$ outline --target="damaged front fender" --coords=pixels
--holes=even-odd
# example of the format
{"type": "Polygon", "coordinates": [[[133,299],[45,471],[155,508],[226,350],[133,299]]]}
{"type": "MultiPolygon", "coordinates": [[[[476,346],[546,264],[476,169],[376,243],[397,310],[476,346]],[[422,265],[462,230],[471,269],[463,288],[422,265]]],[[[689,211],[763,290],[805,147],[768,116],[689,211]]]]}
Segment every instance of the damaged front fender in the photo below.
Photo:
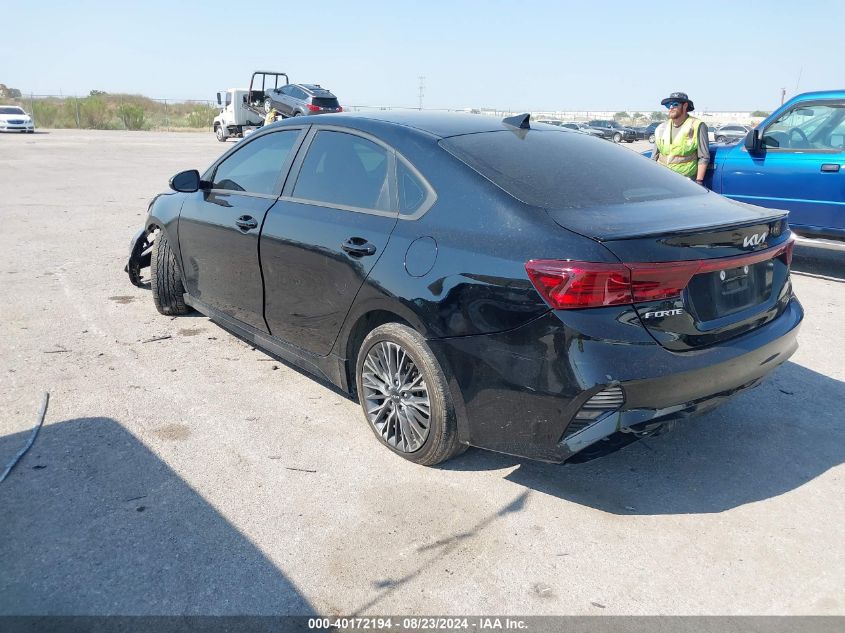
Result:
{"type": "Polygon", "coordinates": [[[128,275],[131,283],[138,287],[144,287],[146,284],[141,281],[141,270],[146,267],[150,267],[152,244],[152,233],[148,233],[146,229],[140,229],[133,237],[130,243],[128,262],[125,267],[125,271],[128,275]]]}

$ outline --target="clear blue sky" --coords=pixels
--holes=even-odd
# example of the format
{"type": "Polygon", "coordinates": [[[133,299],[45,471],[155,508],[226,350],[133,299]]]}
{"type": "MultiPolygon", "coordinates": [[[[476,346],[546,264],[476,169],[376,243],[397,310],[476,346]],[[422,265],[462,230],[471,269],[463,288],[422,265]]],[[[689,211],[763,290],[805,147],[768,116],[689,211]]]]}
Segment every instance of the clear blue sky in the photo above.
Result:
{"type": "Polygon", "coordinates": [[[387,2],[319,0],[315,2],[208,2],[147,0],[99,2],[1,1],[3,32],[0,42],[0,83],[36,94],[86,94],[93,89],[178,99],[211,99],[218,88],[245,87],[254,68],[287,71],[292,81],[319,83],[337,93],[342,104],[417,106],[419,75],[425,76],[424,108],[489,107],[516,110],[656,110],[660,99],[676,89],[688,92],[699,110],[769,110],[779,104],[781,87],[791,94],[815,89],[845,88],[845,64],[842,57],[845,5],[841,0],[638,2],[461,1],[387,2]]]}

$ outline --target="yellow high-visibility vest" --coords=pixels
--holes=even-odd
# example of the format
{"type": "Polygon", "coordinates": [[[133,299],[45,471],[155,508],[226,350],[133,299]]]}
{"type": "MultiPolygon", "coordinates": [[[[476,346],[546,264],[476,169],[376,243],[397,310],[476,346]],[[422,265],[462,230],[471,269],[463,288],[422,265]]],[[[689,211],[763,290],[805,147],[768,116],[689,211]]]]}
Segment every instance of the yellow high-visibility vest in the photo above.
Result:
{"type": "Polygon", "coordinates": [[[698,131],[702,121],[693,117],[688,117],[680,127],[674,128],[672,121],[666,121],[655,140],[657,149],[659,153],[658,162],[665,165],[670,169],[687,177],[693,177],[697,174],[698,158],[698,131]],[[670,141],[670,135],[674,136],[670,141]]]}

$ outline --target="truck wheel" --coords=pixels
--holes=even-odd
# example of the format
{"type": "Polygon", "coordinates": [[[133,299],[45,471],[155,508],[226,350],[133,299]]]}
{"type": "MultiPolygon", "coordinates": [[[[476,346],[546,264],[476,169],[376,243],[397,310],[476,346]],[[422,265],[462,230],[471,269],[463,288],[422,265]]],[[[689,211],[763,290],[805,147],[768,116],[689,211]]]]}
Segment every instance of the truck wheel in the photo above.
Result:
{"type": "Polygon", "coordinates": [[[268,96],[264,101],[264,105],[263,107],[265,114],[269,114],[272,108],[272,104],[271,100],[268,96]]]}
{"type": "Polygon", "coordinates": [[[622,134],[618,132],[614,134],[612,139],[614,143],[620,143],[622,140],[622,134]]]}
{"type": "Polygon", "coordinates": [[[456,415],[444,374],[424,338],[414,329],[398,323],[386,323],[370,332],[361,345],[356,364],[356,383],[360,402],[371,429],[382,444],[401,457],[418,464],[430,466],[443,462],[461,453],[466,447],[458,442],[456,415]]]}
{"type": "Polygon", "coordinates": [[[217,125],[215,128],[215,134],[218,141],[223,142],[227,140],[228,136],[227,131],[224,125],[217,125]]]}
{"type": "Polygon", "coordinates": [[[300,116],[302,113],[298,111],[295,111],[292,116],[297,117],[295,116],[300,116]]]}
{"type": "Polygon", "coordinates": [[[715,139],[716,142],[724,142],[726,141],[726,137],[724,136],[717,136],[715,139]]]}
{"type": "Polygon", "coordinates": [[[150,264],[151,288],[156,308],[162,315],[180,315],[188,313],[191,309],[185,304],[183,295],[185,291],[175,256],[163,231],[160,230],[154,241],[150,264]]]}

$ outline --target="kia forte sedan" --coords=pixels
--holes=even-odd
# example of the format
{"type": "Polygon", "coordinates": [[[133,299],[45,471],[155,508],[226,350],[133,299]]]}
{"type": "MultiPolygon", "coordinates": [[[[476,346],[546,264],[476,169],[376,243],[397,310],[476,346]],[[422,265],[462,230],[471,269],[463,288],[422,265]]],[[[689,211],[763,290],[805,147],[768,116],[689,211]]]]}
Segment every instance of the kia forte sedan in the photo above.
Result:
{"type": "Polygon", "coordinates": [[[135,284],[148,264],[154,303],[161,314],[178,315],[195,309],[254,345],[333,384],[359,400],[368,426],[387,449],[418,464],[435,465],[471,446],[552,462],[592,458],[669,427],[677,420],[707,410],[759,382],[794,353],[803,310],[793,294],[789,273],[793,240],[784,213],[725,199],[630,151],[574,131],[546,126],[531,129],[528,115],[501,120],[475,115],[380,112],[289,119],[266,127],[229,150],[201,175],[194,169],[172,177],[171,192],[153,199],[145,224],[132,243],[127,271],[135,284]]]}

